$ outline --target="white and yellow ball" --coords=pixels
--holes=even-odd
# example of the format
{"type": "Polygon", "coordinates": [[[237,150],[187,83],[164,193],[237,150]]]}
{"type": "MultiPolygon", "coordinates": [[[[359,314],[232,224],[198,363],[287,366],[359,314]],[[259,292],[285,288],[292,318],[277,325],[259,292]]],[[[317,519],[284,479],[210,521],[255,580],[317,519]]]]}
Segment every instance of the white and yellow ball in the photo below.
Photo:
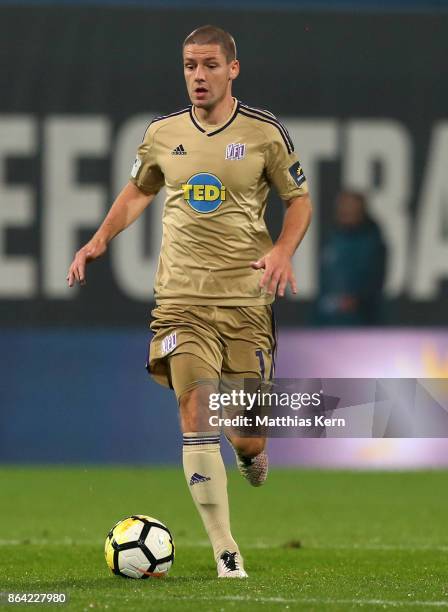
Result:
{"type": "Polygon", "coordinates": [[[138,579],[152,577],[162,577],[166,575],[174,561],[174,544],[172,536],[168,528],[162,523],[156,519],[145,515],[134,515],[118,522],[109,532],[105,544],[105,555],[107,564],[113,573],[119,576],[138,579]]]}

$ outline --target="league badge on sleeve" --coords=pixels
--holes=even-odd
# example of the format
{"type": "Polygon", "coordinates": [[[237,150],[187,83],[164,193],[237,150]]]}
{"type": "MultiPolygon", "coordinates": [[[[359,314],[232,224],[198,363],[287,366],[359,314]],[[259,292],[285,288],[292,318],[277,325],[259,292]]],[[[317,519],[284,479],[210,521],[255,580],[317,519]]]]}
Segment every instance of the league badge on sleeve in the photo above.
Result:
{"type": "Polygon", "coordinates": [[[137,156],[131,170],[131,176],[132,178],[136,178],[137,175],[142,163],[142,160],[137,156]]]}
{"type": "Polygon", "coordinates": [[[299,161],[298,161],[292,165],[289,169],[289,172],[297,186],[300,187],[302,184],[306,179],[299,161]]]}

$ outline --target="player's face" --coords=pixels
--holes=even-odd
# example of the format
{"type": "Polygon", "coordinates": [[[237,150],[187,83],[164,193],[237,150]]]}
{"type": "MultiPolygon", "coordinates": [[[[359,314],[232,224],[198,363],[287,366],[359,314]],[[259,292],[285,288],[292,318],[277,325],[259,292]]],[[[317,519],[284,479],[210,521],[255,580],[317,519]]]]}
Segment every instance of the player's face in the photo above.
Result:
{"type": "Polygon", "coordinates": [[[239,63],[236,59],[228,63],[220,45],[214,44],[201,45],[191,44],[184,47],[183,55],[184,63],[184,72],[188,93],[191,101],[195,106],[206,109],[211,109],[227,96],[231,90],[231,83],[239,74],[239,63]]]}

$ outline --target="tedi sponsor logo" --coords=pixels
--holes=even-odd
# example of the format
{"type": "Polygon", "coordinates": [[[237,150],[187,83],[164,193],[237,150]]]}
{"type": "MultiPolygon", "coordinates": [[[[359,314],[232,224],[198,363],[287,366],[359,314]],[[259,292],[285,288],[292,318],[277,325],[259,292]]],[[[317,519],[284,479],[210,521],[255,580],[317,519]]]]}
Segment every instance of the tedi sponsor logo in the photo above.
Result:
{"type": "Polygon", "coordinates": [[[210,173],[203,172],[193,175],[182,187],[185,201],[197,212],[202,213],[207,213],[214,212],[226,199],[226,188],[218,177],[210,173]]]}

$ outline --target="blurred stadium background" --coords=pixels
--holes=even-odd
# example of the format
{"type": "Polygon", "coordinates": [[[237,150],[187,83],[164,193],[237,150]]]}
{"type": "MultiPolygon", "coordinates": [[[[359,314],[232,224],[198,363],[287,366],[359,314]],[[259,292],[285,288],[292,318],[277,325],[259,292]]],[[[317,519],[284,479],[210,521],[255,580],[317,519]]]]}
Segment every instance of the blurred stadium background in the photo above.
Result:
{"type": "MultiPolygon", "coordinates": [[[[228,29],[236,37],[242,69],[234,94],[249,104],[272,110],[288,127],[310,183],[315,210],[312,227],[295,259],[300,294],[277,303],[280,338],[277,377],[448,377],[448,126],[448,85],[446,79],[448,2],[399,0],[313,2],[246,0],[213,3],[196,1],[20,1],[0,3],[0,340],[1,362],[0,411],[0,461],[4,463],[78,463],[163,464],[179,462],[181,450],[175,403],[170,393],[151,382],[144,371],[153,279],[160,240],[162,193],[143,218],[114,242],[107,257],[88,270],[88,285],[82,289],[67,289],[65,276],[74,251],[90,237],[126,179],[146,125],[154,115],[173,111],[187,104],[179,49],[186,34],[206,21],[228,29]],[[371,218],[382,235],[386,254],[385,277],[374,315],[367,326],[354,319],[336,327],[322,326],[315,313],[322,286],[323,253],[333,237],[335,200],[342,187],[366,194],[371,218]]],[[[272,463],[291,465],[399,468],[448,465],[448,443],[443,439],[287,440],[271,442],[272,463]]],[[[273,194],[268,211],[268,223],[275,237],[281,224],[282,204],[273,194]]],[[[373,266],[364,276],[376,275],[373,266]]]]}

